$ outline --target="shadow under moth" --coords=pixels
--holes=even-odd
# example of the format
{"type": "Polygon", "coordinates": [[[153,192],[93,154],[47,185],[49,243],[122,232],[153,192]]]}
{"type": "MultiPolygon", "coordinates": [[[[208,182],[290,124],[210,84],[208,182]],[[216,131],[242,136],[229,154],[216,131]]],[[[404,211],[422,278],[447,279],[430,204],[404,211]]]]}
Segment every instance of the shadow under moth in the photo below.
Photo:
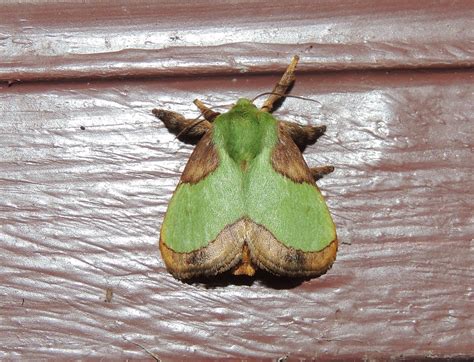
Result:
{"type": "Polygon", "coordinates": [[[154,109],[153,113],[161,120],[170,132],[176,134],[179,140],[196,146],[182,174],[178,185],[171,199],[162,225],[159,244],[163,259],[169,272],[178,279],[185,279],[210,276],[229,271],[236,275],[253,276],[257,268],[279,276],[310,278],[324,274],[335,260],[338,244],[335,227],[324,199],[315,183],[322,176],[333,171],[331,166],[309,168],[301,154],[307,146],[313,144],[325,132],[326,126],[303,126],[290,122],[277,120],[271,113],[275,105],[283,99],[295,79],[294,73],[298,60],[296,55],[281,78],[259,110],[249,99],[239,99],[228,112],[221,114],[210,109],[197,99],[195,103],[205,118],[200,121],[187,119],[178,113],[161,109],[154,109]]]}

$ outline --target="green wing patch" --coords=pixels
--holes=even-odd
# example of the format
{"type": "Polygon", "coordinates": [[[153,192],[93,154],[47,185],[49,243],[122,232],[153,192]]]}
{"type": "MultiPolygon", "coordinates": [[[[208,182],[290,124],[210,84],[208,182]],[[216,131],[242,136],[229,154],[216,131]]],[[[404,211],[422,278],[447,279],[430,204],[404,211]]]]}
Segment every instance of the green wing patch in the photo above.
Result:
{"type": "MultiPolygon", "coordinates": [[[[292,151],[287,158],[272,160],[272,153],[279,141],[278,122],[271,114],[257,110],[248,100],[240,100],[231,111],[218,117],[214,123],[212,140],[217,150],[218,158],[218,167],[196,183],[181,182],[170,203],[162,229],[162,238],[168,247],[177,252],[191,252],[204,247],[214,240],[224,228],[242,218],[247,218],[265,227],[285,246],[304,251],[320,251],[336,238],[334,225],[324,200],[315,184],[306,180],[312,180],[309,170],[296,146],[290,138],[285,139],[285,149],[292,151]],[[295,181],[274,169],[291,169],[296,167],[307,172],[302,182],[295,181]]],[[[188,164],[200,164],[195,155],[203,156],[199,142],[188,164]]]]}
{"type": "Polygon", "coordinates": [[[296,277],[314,277],[325,273],[335,260],[338,244],[335,227],[328,209],[315,181],[333,171],[334,167],[326,165],[309,169],[301,154],[307,146],[313,144],[326,130],[325,126],[301,125],[285,121],[277,121],[270,113],[285,98],[295,79],[294,73],[299,57],[295,55],[280,80],[269,94],[259,111],[250,100],[240,99],[229,112],[221,114],[209,108],[198,100],[194,101],[205,120],[187,119],[178,113],[158,108],[152,111],[178,139],[189,144],[197,144],[187,164],[170,203],[162,225],[159,245],[163,259],[168,269],[176,278],[183,279],[214,275],[230,270],[233,274],[253,276],[257,267],[277,275],[296,277]]]}

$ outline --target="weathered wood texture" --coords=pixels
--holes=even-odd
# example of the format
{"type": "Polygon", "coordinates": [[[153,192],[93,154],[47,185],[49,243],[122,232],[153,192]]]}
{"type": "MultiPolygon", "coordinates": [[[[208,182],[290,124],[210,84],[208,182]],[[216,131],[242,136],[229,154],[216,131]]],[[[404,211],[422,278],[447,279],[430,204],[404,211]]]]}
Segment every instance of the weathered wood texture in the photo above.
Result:
{"type": "Polygon", "coordinates": [[[287,2],[203,1],[168,4],[156,2],[78,4],[0,4],[0,80],[0,153],[0,358],[111,359],[152,359],[138,343],[161,358],[282,358],[372,358],[472,356],[474,352],[473,152],[474,90],[473,2],[312,1],[287,2]],[[336,263],[326,276],[298,285],[265,278],[249,282],[221,282],[210,286],[182,284],[167,274],[157,248],[158,231],[167,204],[192,148],[179,143],[151,114],[151,108],[160,107],[196,116],[192,100],[197,97],[221,110],[241,96],[251,97],[271,89],[292,54],[301,55],[301,67],[292,93],[318,100],[322,105],[289,98],[275,114],[281,119],[329,126],[326,135],[305,153],[309,165],[334,164],[337,170],[319,182],[336,221],[341,245],[336,263]],[[113,291],[112,299],[106,302],[106,290],[113,291]]]}

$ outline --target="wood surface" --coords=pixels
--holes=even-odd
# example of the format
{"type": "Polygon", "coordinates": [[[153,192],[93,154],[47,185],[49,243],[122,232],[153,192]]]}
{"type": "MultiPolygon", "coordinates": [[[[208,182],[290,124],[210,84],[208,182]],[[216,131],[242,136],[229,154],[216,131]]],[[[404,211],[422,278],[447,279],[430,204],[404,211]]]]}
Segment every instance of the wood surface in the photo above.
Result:
{"type": "Polygon", "coordinates": [[[0,9],[0,227],[0,359],[5,360],[125,360],[222,359],[369,359],[472,358],[474,354],[473,132],[474,110],[474,7],[472,1],[347,1],[199,1],[166,1],[63,3],[56,2],[2,3],[0,9]],[[254,279],[221,278],[207,283],[185,284],[174,279],[165,269],[157,247],[159,228],[168,202],[192,149],[176,140],[150,112],[155,107],[176,111],[192,118],[199,114],[191,101],[197,98],[223,112],[239,97],[250,97],[271,90],[293,54],[299,54],[301,62],[292,94],[316,100],[321,104],[290,98],[274,113],[279,119],[308,124],[327,124],[327,134],[306,150],[305,157],[310,166],[333,164],[337,170],[318,182],[336,222],[341,247],[334,266],[325,276],[301,283],[259,275],[254,279]]]}

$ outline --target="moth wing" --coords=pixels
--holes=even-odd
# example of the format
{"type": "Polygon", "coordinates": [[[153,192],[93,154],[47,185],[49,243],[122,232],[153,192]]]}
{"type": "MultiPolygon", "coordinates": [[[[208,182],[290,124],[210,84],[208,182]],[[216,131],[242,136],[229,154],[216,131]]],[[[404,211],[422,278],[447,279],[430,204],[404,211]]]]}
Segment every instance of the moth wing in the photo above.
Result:
{"type": "Polygon", "coordinates": [[[249,220],[247,241],[253,262],[259,267],[275,274],[298,277],[310,277],[323,274],[329,269],[335,259],[338,243],[334,224],[324,199],[314,181],[310,171],[300,151],[290,136],[279,126],[278,133],[278,140],[271,153],[271,162],[262,158],[249,170],[250,174],[247,202],[249,220]]]}
{"type": "Polygon", "coordinates": [[[198,276],[214,275],[230,269],[240,261],[245,238],[245,225],[242,219],[243,209],[243,196],[238,167],[226,159],[226,155],[218,156],[218,151],[212,140],[212,131],[208,131],[196,146],[187,164],[171,200],[162,225],[160,237],[160,249],[167,268],[176,277],[180,279],[186,279],[198,276]]]}

